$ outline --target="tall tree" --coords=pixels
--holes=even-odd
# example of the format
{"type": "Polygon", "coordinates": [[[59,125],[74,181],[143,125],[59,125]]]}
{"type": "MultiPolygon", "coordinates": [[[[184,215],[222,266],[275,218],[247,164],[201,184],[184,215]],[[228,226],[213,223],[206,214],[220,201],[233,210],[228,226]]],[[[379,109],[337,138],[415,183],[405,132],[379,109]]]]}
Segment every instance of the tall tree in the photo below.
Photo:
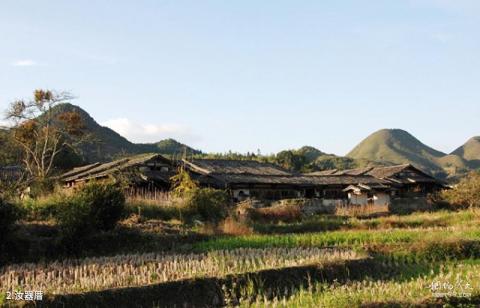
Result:
{"type": "Polygon", "coordinates": [[[302,155],[297,154],[290,150],[286,150],[278,153],[275,157],[275,163],[286,169],[297,171],[300,171],[306,164],[306,160],[304,156],[302,155]]]}
{"type": "Polygon", "coordinates": [[[74,136],[80,136],[82,133],[82,121],[80,115],[75,112],[55,112],[54,106],[67,102],[73,98],[69,93],[65,92],[56,93],[50,90],[45,90],[39,89],[34,91],[33,99],[27,100],[17,100],[12,102],[6,114],[6,119],[13,121],[13,126],[9,129],[12,135],[12,139],[19,145],[22,150],[24,166],[29,175],[35,179],[40,180],[44,180],[50,176],[53,170],[55,158],[61,151],[67,147],[71,147],[70,142],[74,136]]]}

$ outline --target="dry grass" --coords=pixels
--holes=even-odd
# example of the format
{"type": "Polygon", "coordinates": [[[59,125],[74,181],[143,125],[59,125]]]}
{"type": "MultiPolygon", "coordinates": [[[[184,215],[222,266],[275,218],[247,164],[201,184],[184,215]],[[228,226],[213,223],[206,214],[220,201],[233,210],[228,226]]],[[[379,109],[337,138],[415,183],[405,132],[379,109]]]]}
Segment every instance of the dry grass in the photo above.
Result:
{"type": "Polygon", "coordinates": [[[170,193],[168,192],[156,189],[129,188],[124,191],[126,192],[125,193],[126,199],[139,200],[145,201],[147,200],[151,201],[162,202],[169,201],[172,197],[170,193]]]}
{"type": "Polygon", "coordinates": [[[337,206],[335,215],[339,216],[362,217],[366,217],[374,215],[379,215],[388,214],[389,210],[388,205],[378,205],[369,204],[365,205],[357,205],[337,206]]]}
{"type": "Polygon", "coordinates": [[[250,209],[250,217],[254,220],[258,220],[266,222],[289,222],[300,221],[302,217],[302,213],[301,208],[297,205],[292,205],[289,204],[285,205],[276,205],[274,206],[255,209],[250,209]]]}
{"type": "Polygon", "coordinates": [[[125,193],[127,203],[135,204],[139,204],[147,206],[167,207],[176,206],[180,204],[182,200],[167,193],[162,193],[156,196],[147,196],[139,194],[133,194],[125,193]]]}
{"type": "Polygon", "coordinates": [[[258,271],[268,269],[327,263],[342,260],[363,258],[363,256],[351,251],[314,248],[279,248],[257,249],[242,248],[228,251],[224,250],[197,254],[159,254],[155,253],[127,255],[120,255],[112,257],[88,258],[77,260],[66,260],[57,262],[36,264],[30,263],[6,266],[0,270],[0,286],[7,286],[12,290],[43,290],[48,293],[58,294],[73,293],[131,286],[139,286],[199,277],[221,277],[226,275],[258,271]]]}
{"type": "Polygon", "coordinates": [[[248,226],[245,222],[242,222],[235,219],[231,217],[226,218],[221,225],[221,230],[224,234],[233,235],[248,235],[253,234],[253,228],[248,226]]]}
{"type": "Polygon", "coordinates": [[[160,219],[164,220],[181,219],[181,211],[185,204],[185,200],[181,198],[175,197],[166,193],[160,194],[159,192],[154,199],[140,194],[126,194],[126,209],[129,214],[137,214],[142,220],[149,219],[160,219]]]}

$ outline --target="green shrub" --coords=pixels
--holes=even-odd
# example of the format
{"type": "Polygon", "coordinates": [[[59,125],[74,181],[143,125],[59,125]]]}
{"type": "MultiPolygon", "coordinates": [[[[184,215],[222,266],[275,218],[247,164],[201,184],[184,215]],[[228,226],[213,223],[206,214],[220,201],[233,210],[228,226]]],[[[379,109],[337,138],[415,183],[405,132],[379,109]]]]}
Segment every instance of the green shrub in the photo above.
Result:
{"type": "Polygon", "coordinates": [[[59,209],[56,214],[56,219],[60,227],[62,232],[61,234],[64,239],[69,239],[74,240],[75,238],[80,239],[90,234],[94,231],[94,224],[90,217],[91,207],[89,203],[84,202],[80,202],[79,198],[75,198],[71,197],[64,200],[62,204],[59,205],[59,209]]]}
{"type": "Polygon", "coordinates": [[[57,219],[66,236],[80,236],[87,235],[95,231],[107,231],[113,229],[122,216],[125,205],[125,199],[122,191],[116,184],[103,184],[94,182],[86,185],[71,197],[65,199],[58,212],[57,219]]]}
{"type": "Polygon", "coordinates": [[[31,220],[47,220],[56,217],[60,205],[66,201],[64,200],[68,197],[65,194],[57,192],[49,195],[36,198],[26,198],[20,202],[21,206],[26,212],[26,219],[31,220]]]}
{"type": "Polygon", "coordinates": [[[184,167],[179,167],[177,174],[171,177],[172,187],[172,192],[174,196],[180,197],[184,197],[189,194],[193,193],[199,188],[198,183],[191,178],[190,173],[185,170],[184,167]]]}
{"type": "Polygon", "coordinates": [[[121,189],[116,184],[104,184],[92,183],[83,188],[76,197],[79,202],[88,204],[90,209],[91,219],[94,222],[96,229],[107,231],[113,229],[122,216],[125,205],[125,198],[121,189]]]}
{"type": "Polygon", "coordinates": [[[48,179],[43,179],[45,180],[40,180],[32,182],[30,185],[30,193],[28,194],[34,198],[36,198],[49,195],[50,194],[55,190],[55,181],[48,179]]]}
{"type": "Polygon", "coordinates": [[[200,189],[196,189],[190,192],[186,198],[182,213],[182,219],[187,222],[191,222],[195,219],[198,219],[202,221],[218,224],[222,220],[226,218],[228,214],[228,209],[229,199],[227,194],[225,191],[208,188],[204,188],[200,189]]]}

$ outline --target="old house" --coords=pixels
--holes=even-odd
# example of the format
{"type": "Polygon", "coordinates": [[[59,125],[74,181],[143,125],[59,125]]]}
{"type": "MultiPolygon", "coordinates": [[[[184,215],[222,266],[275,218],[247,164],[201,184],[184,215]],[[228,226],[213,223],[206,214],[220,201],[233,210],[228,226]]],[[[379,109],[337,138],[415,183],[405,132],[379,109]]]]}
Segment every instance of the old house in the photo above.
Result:
{"type": "Polygon", "coordinates": [[[240,201],[252,197],[260,199],[280,199],[301,197],[302,193],[302,182],[295,178],[293,174],[275,165],[251,160],[233,160],[211,159],[196,159],[194,160],[182,160],[183,165],[191,174],[194,179],[199,182],[201,186],[206,186],[221,189],[228,189],[231,193],[234,200],[240,201]]]}
{"type": "Polygon", "coordinates": [[[133,187],[156,188],[166,190],[170,188],[171,177],[175,174],[177,166],[182,166],[200,186],[227,190],[234,201],[241,201],[250,198],[265,200],[273,200],[299,198],[319,199],[323,205],[363,205],[367,204],[382,205],[390,204],[391,198],[418,197],[424,197],[431,192],[443,188],[443,183],[411,165],[399,165],[395,166],[344,170],[330,170],[303,174],[293,173],[271,163],[247,160],[201,159],[184,160],[173,162],[158,154],[143,154],[106,163],[97,163],[76,168],[62,175],[61,178],[67,188],[79,185],[94,179],[99,180],[113,178],[127,181],[133,187]]]}
{"type": "Polygon", "coordinates": [[[446,184],[425,172],[417,168],[410,164],[399,165],[386,167],[380,167],[374,168],[366,173],[368,175],[389,181],[391,186],[396,188],[394,195],[401,197],[424,197],[429,194],[445,188],[446,184]]]}
{"type": "Polygon", "coordinates": [[[445,183],[439,180],[434,177],[410,164],[401,164],[403,165],[398,165],[382,167],[372,167],[343,170],[327,170],[308,174],[311,175],[324,175],[343,176],[347,175],[358,176],[370,176],[387,181],[387,182],[391,187],[395,188],[393,194],[400,197],[405,197],[409,196],[418,197],[426,196],[428,194],[439,190],[445,188],[445,183]]]}
{"type": "Polygon", "coordinates": [[[348,202],[348,192],[344,190],[351,185],[363,185],[371,187],[371,191],[376,192],[378,187],[385,192],[388,181],[380,179],[367,175],[351,176],[353,175],[333,176],[295,174],[272,164],[248,160],[235,160],[198,159],[190,161],[182,160],[185,167],[198,182],[203,186],[229,190],[234,200],[239,201],[250,198],[273,200],[292,198],[319,198],[327,205],[340,203],[344,204],[348,202]]]}
{"type": "Polygon", "coordinates": [[[392,188],[386,185],[382,184],[376,185],[371,185],[359,184],[357,185],[351,185],[344,189],[343,191],[348,193],[348,203],[354,205],[365,205],[369,204],[376,205],[386,205],[390,204],[391,200],[391,196],[392,188]]]}
{"type": "Polygon", "coordinates": [[[175,173],[175,169],[170,160],[159,154],[142,154],[134,156],[120,159],[106,163],[96,163],[72,169],[72,170],[63,174],[60,178],[66,187],[72,187],[83,184],[92,180],[99,180],[114,179],[120,181],[125,181],[130,185],[138,187],[144,187],[166,189],[170,188],[170,177],[175,173]]]}
{"type": "Polygon", "coordinates": [[[381,205],[388,204],[389,200],[390,188],[389,183],[385,180],[380,179],[367,175],[320,175],[310,174],[306,176],[313,185],[315,193],[314,197],[322,199],[325,205],[333,204],[340,205],[364,205],[368,203],[383,204],[381,205]]]}
{"type": "Polygon", "coordinates": [[[350,176],[367,176],[384,181],[381,186],[359,185],[347,187],[344,191],[348,193],[349,204],[363,204],[367,203],[376,204],[390,203],[390,198],[425,198],[429,194],[439,190],[445,188],[445,184],[439,180],[410,164],[404,164],[398,165],[382,167],[372,167],[343,170],[328,170],[311,173],[308,175],[323,176],[337,176],[341,177],[350,176]]]}

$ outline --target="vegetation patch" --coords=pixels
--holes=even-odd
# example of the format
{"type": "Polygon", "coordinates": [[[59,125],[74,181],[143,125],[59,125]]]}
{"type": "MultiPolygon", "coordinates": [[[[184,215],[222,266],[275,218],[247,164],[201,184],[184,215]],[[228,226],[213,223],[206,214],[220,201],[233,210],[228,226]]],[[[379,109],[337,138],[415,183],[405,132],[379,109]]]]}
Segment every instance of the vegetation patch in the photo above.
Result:
{"type": "MultiPolygon", "coordinates": [[[[468,307],[472,307],[478,300],[480,289],[478,272],[480,268],[478,264],[449,264],[442,267],[437,271],[418,271],[414,273],[403,266],[396,269],[405,268],[401,272],[413,273],[407,279],[391,274],[375,273],[372,268],[372,276],[365,277],[361,280],[351,280],[346,282],[328,283],[323,282],[311,283],[307,288],[302,288],[292,296],[277,296],[270,299],[266,297],[257,297],[253,301],[245,301],[241,307],[248,307],[252,305],[262,307],[270,307],[276,305],[283,305],[289,307],[403,307],[407,306],[430,307],[441,307],[450,303],[454,308],[456,304],[464,304],[468,307]],[[443,292],[450,292],[455,295],[437,298],[434,297],[443,292]],[[402,299],[397,302],[391,299],[402,299]]],[[[397,267],[393,263],[391,268],[397,267]]]]}
{"type": "Polygon", "coordinates": [[[155,253],[96,258],[77,259],[35,264],[30,263],[9,265],[0,270],[0,283],[14,290],[20,288],[35,290],[43,290],[51,294],[79,293],[89,291],[134,286],[139,286],[188,279],[198,277],[221,277],[232,274],[255,272],[260,270],[320,264],[342,260],[351,260],[365,257],[352,251],[311,248],[271,248],[269,249],[241,249],[226,251],[217,251],[199,254],[175,254],[155,253]]]}

